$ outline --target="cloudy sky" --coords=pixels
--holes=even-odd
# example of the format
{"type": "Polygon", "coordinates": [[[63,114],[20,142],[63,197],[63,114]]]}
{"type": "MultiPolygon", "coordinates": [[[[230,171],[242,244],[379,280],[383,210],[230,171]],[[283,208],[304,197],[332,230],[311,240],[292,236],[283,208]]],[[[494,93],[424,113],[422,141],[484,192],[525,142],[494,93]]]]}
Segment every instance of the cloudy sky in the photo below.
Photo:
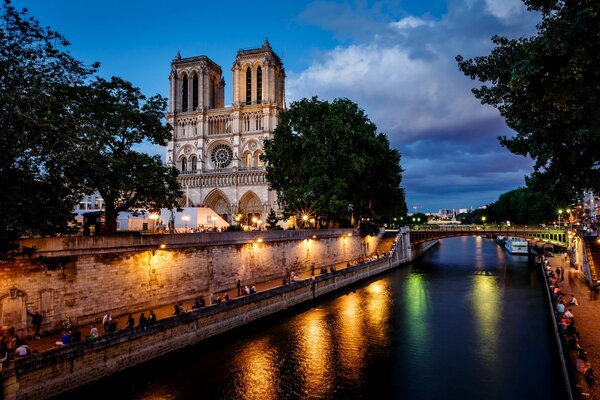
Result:
{"type": "MultiPolygon", "coordinates": [[[[520,0],[309,1],[272,1],[180,2],[129,0],[82,1],[78,0],[13,0],[14,6],[27,8],[41,23],[61,33],[71,42],[70,52],[85,63],[101,62],[101,76],[120,76],[131,81],[147,95],[158,93],[168,97],[168,77],[171,61],[179,50],[183,57],[206,55],[222,67],[226,85],[226,103],[231,101],[231,66],[239,49],[258,47],[268,38],[274,50],[282,57],[287,74],[286,89],[288,103],[304,97],[318,96],[324,99],[346,97],[359,104],[402,156],[403,178],[409,211],[436,212],[440,209],[476,208],[495,201],[499,194],[523,185],[533,163],[529,159],[511,154],[498,144],[497,136],[512,134],[494,108],[480,105],[469,90],[477,84],[461,74],[454,59],[459,53],[467,58],[488,54],[491,48],[491,37],[496,34],[512,37],[532,36],[540,17],[527,11],[520,0]]],[[[147,152],[164,154],[164,149],[146,147],[147,152]]]]}

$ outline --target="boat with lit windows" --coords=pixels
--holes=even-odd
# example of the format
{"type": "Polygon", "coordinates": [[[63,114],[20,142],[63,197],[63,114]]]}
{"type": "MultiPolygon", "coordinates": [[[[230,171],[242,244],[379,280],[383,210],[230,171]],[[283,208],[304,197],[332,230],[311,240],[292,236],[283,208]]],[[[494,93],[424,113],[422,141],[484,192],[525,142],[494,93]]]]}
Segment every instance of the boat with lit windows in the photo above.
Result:
{"type": "Polygon", "coordinates": [[[528,242],[524,238],[516,237],[507,237],[505,243],[505,248],[512,254],[528,254],[528,242]]]}

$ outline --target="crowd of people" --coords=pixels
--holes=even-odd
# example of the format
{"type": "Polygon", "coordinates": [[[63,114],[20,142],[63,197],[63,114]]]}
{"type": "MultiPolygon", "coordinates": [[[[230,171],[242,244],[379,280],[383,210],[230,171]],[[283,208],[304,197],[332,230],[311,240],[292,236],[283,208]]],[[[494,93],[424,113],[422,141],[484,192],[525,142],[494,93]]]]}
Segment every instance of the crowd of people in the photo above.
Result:
{"type": "MultiPolygon", "coordinates": [[[[117,318],[113,318],[112,314],[108,312],[102,317],[101,326],[105,335],[121,331],[140,329],[145,329],[158,321],[153,309],[147,314],[143,311],[136,320],[132,314],[128,314],[124,324],[119,328],[117,318]]],[[[23,357],[33,353],[24,340],[19,340],[13,328],[0,328],[0,367],[4,361],[18,357],[23,357]]],[[[72,324],[68,316],[62,323],[63,328],[54,345],[59,346],[65,346],[82,341],[82,329],[76,323],[72,324]]],[[[28,311],[35,334],[35,339],[40,339],[41,335],[40,331],[43,318],[38,312],[33,313],[28,311]]],[[[254,294],[258,291],[255,285],[242,285],[239,279],[236,284],[238,297],[254,294]]],[[[300,276],[291,269],[284,275],[282,285],[288,285],[300,282],[300,276]]],[[[228,291],[210,296],[209,304],[217,304],[230,301],[230,295],[228,291]]],[[[92,341],[100,338],[100,333],[96,324],[92,324],[89,331],[83,339],[87,341],[92,341]]],[[[379,253],[367,258],[361,258],[347,263],[346,268],[350,269],[362,263],[380,258],[379,253]]],[[[173,306],[172,316],[180,316],[187,312],[183,302],[179,302],[173,306]]],[[[191,306],[191,311],[206,307],[206,302],[202,296],[198,296],[191,306]]],[[[336,265],[321,266],[320,273],[324,274],[336,272],[336,265]]],[[[311,272],[314,286],[314,263],[311,272]]]]}
{"type": "Polygon", "coordinates": [[[570,350],[576,352],[575,367],[578,372],[584,375],[585,379],[588,384],[593,384],[595,380],[591,363],[587,358],[586,353],[582,345],[581,336],[575,325],[575,317],[573,307],[579,304],[575,296],[572,294],[563,293],[560,284],[564,281],[565,275],[564,267],[558,266],[554,269],[549,260],[545,258],[544,263],[546,270],[547,277],[555,306],[555,312],[558,323],[564,342],[570,350]]]}

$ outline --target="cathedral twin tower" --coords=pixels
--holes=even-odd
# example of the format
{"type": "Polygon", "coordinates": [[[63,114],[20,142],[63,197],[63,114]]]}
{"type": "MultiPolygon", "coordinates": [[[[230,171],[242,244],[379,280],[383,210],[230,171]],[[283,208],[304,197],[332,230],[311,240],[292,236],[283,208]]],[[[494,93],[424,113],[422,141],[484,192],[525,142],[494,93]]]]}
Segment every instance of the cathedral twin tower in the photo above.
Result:
{"type": "Polygon", "coordinates": [[[221,67],[205,56],[183,58],[178,54],[171,64],[170,85],[170,111],[166,118],[174,129],[172,138],[167,145],[167,162],[180,171],[179,180],[184,191],[184,197],[180,205],[184,207],[203,206],[210,207],[228,222],[233,223],[239,215],[250,225],[255,225],[258,220],[264,221],[270,209],[277,209],[275,194],[269,190],[264,165],[260,159],[263,149],[263,140],[270,137],[278,122],[279,112],[285,108],[285,73],[281,60],[273,51],[267,40],[260,48],[238,51],[232,68],[233,80],[233,104],[229,107],[224,107],[224,82],[221,67]]]}

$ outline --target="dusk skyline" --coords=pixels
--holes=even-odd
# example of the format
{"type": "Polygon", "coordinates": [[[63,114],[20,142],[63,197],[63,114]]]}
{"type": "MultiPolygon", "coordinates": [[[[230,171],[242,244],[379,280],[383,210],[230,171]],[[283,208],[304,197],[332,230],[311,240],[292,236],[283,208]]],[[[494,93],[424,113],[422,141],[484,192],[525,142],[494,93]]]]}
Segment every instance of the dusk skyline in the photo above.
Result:
{"type": "MultiPolygon", "coordinates": [[[[69,52],[86,63],[101,62],[100,77],[119,76],[130,81],[148,96],[158,93],[168,98],[169,92],[168,78],[171,61],[179,51],[182,57],[206,55],[222,67],[225,80],[225,104],[231,103],[231,67],[238,49],[260,46],[267,37],[273,49],[283,60],[287,75],[286,96],[288,104],[301,98],[315,96],[329,100],[345,96],[359,105],[402,154],[403,180],[409,212],[418,204],[422,212],[435,212],[441,209],[476,208],[495,201],[500,194],[524,185],[524,176],[530,173],[533,162],[527,158],[513,155],[498,144],[497,135],[513,135],[496,110],[479,104],[470,91],[476,84],[458,70],[454,57],[459,54],[467,58],[488,54],[492,46],[491,37],[496,34],[514,38],[533,35],[540,16],[527,12],[521,0],[435,0],[417,3],[356,1],[352,2],[317,1],[311,2],[266,2],[258,4],[237,1],[214,4],[192,3],[178,8],[167,2],[149,1],[87,3],[65,0],[46,2],[34,0],[15,0],[16,8],[28,8],[32,16],[70,40],[69,52]]],[[[148,147],[144,150],[164,157],[165,147],[148,147]]]]}

